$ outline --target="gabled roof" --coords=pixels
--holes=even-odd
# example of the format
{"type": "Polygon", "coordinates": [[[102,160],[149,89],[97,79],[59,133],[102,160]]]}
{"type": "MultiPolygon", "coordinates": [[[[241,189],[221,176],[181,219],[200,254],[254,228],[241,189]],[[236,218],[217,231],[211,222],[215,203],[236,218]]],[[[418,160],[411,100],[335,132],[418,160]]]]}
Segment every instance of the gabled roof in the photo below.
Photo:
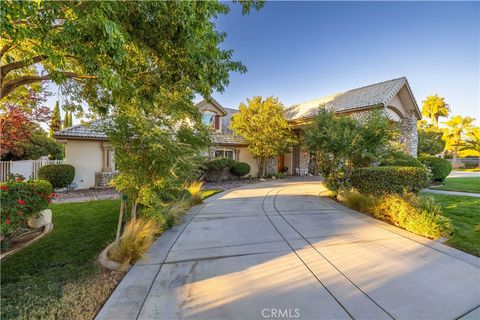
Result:
{"type": "Polygon", "coordinates": [[[216,107],[223,115],[223,116],[227,115],[227,111],[221,106],[221,104],[212,97],[208,99],[204,99],[199,102],[195,104],[195,107],[199,108],[204,105],[210,103],[216,107]]]}
{"type": "Polygon", "coordinates": [[[317,99],[294,105],[286,109],[287,118],[291,121],[307,119],[314,117],[317,113],[320,106],[323,106],[335,112],[348,112],[357,110],[382,106],[386,106],[404,86],[406,86],[415,107],[417,115],[420,117],[420,111],[405,76],[400,78],[394,79],[366,86],[354,89],[317,99]]]}
{"type": "Polygon", "coordinates": [[[105,125],[104,120],[96,120],[85,124],[81,124],[66,128],[62,130],[58,131],[54,133],[54,138],[60,139],[65,138],[69,139],[92,140],[107,140],[107,136],[102,127],[105,125]]]}

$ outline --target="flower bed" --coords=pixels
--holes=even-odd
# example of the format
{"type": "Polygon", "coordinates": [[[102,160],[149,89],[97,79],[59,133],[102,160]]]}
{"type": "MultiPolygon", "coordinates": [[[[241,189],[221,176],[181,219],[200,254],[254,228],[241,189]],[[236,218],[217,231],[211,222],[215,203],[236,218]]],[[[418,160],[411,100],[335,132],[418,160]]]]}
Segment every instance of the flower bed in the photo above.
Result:
{"type": "Polygon", "coordinates": [[[1,212],[1,228],[0,233],[3,240],[2,245],[7,245],[12,238],[22,233],[22,231],[28,230],[28,221],[36,217],[37,214],[48,207],[53,196],[51,184],[47,181],[41,180],[24,181],[17,179],[0,184],[1,212]]]}

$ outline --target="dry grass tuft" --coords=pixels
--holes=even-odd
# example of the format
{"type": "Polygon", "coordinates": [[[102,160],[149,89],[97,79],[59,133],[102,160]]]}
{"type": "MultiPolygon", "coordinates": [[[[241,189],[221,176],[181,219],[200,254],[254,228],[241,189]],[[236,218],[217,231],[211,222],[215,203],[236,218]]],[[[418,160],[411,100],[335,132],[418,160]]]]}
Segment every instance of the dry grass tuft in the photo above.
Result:
{"type": "Polygon", "coordinates": [[[183,215],[187,212],[190,207],[190,201],[183,199],[178,201],[170,204],[166,206],[162,209],[162,213],[165,218],[165,228],[170,228],[177,224],[182,222],[183,215]]]}
{"type": "Polygon", "coordinates": [[[122,236],[111,248],[108,253],[109,258],[121,264],[123,270],[127,270],[129,266],[143,257],[148,249],[155,239],[155,235],[159,233],[159,226],[154,220],[139,218],[135,220],[132,220],[126,225],[122,236]]]}
{"type": "Polygon", "coordinates": [[[189,192],[191,196],[190,200],[192,205],[196,205],[202,203],[203,199],[201,190],[203,186],[204,183],[201,181],[194,181],[186,188],[188,192],[189,192]]]}

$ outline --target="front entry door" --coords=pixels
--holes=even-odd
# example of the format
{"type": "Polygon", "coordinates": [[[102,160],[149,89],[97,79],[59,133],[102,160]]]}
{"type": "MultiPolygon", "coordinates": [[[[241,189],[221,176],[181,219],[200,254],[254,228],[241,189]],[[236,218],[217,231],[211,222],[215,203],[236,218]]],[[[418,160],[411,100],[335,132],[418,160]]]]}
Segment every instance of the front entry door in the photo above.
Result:
{"type": "Polygon", "coordinates": [[[278,157],[278,173],[283,173],[284,171],[284,154],[283,154],[278,157]]]}

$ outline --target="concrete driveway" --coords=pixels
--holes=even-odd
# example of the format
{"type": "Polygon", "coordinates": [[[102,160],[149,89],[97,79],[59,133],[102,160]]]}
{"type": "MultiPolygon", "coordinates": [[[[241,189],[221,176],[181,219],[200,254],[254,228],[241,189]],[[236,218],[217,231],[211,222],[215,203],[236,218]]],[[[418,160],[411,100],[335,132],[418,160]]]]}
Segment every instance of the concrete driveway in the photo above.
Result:
{"type": "Polygon", "coordinates": [[[327,198],[317,196],[322,187],[320,181],[294,181],[288,180],[252,185],[230,190],[208,199],[204,205],[193,208],[183,225],[178,226],[162,235],[151,248],[147,260],[136,264],[127,274],[98,315],[98,319],[356,319],[480,319],[480,259],[433,241],[415,235],[348,209],[327,198]]]}

